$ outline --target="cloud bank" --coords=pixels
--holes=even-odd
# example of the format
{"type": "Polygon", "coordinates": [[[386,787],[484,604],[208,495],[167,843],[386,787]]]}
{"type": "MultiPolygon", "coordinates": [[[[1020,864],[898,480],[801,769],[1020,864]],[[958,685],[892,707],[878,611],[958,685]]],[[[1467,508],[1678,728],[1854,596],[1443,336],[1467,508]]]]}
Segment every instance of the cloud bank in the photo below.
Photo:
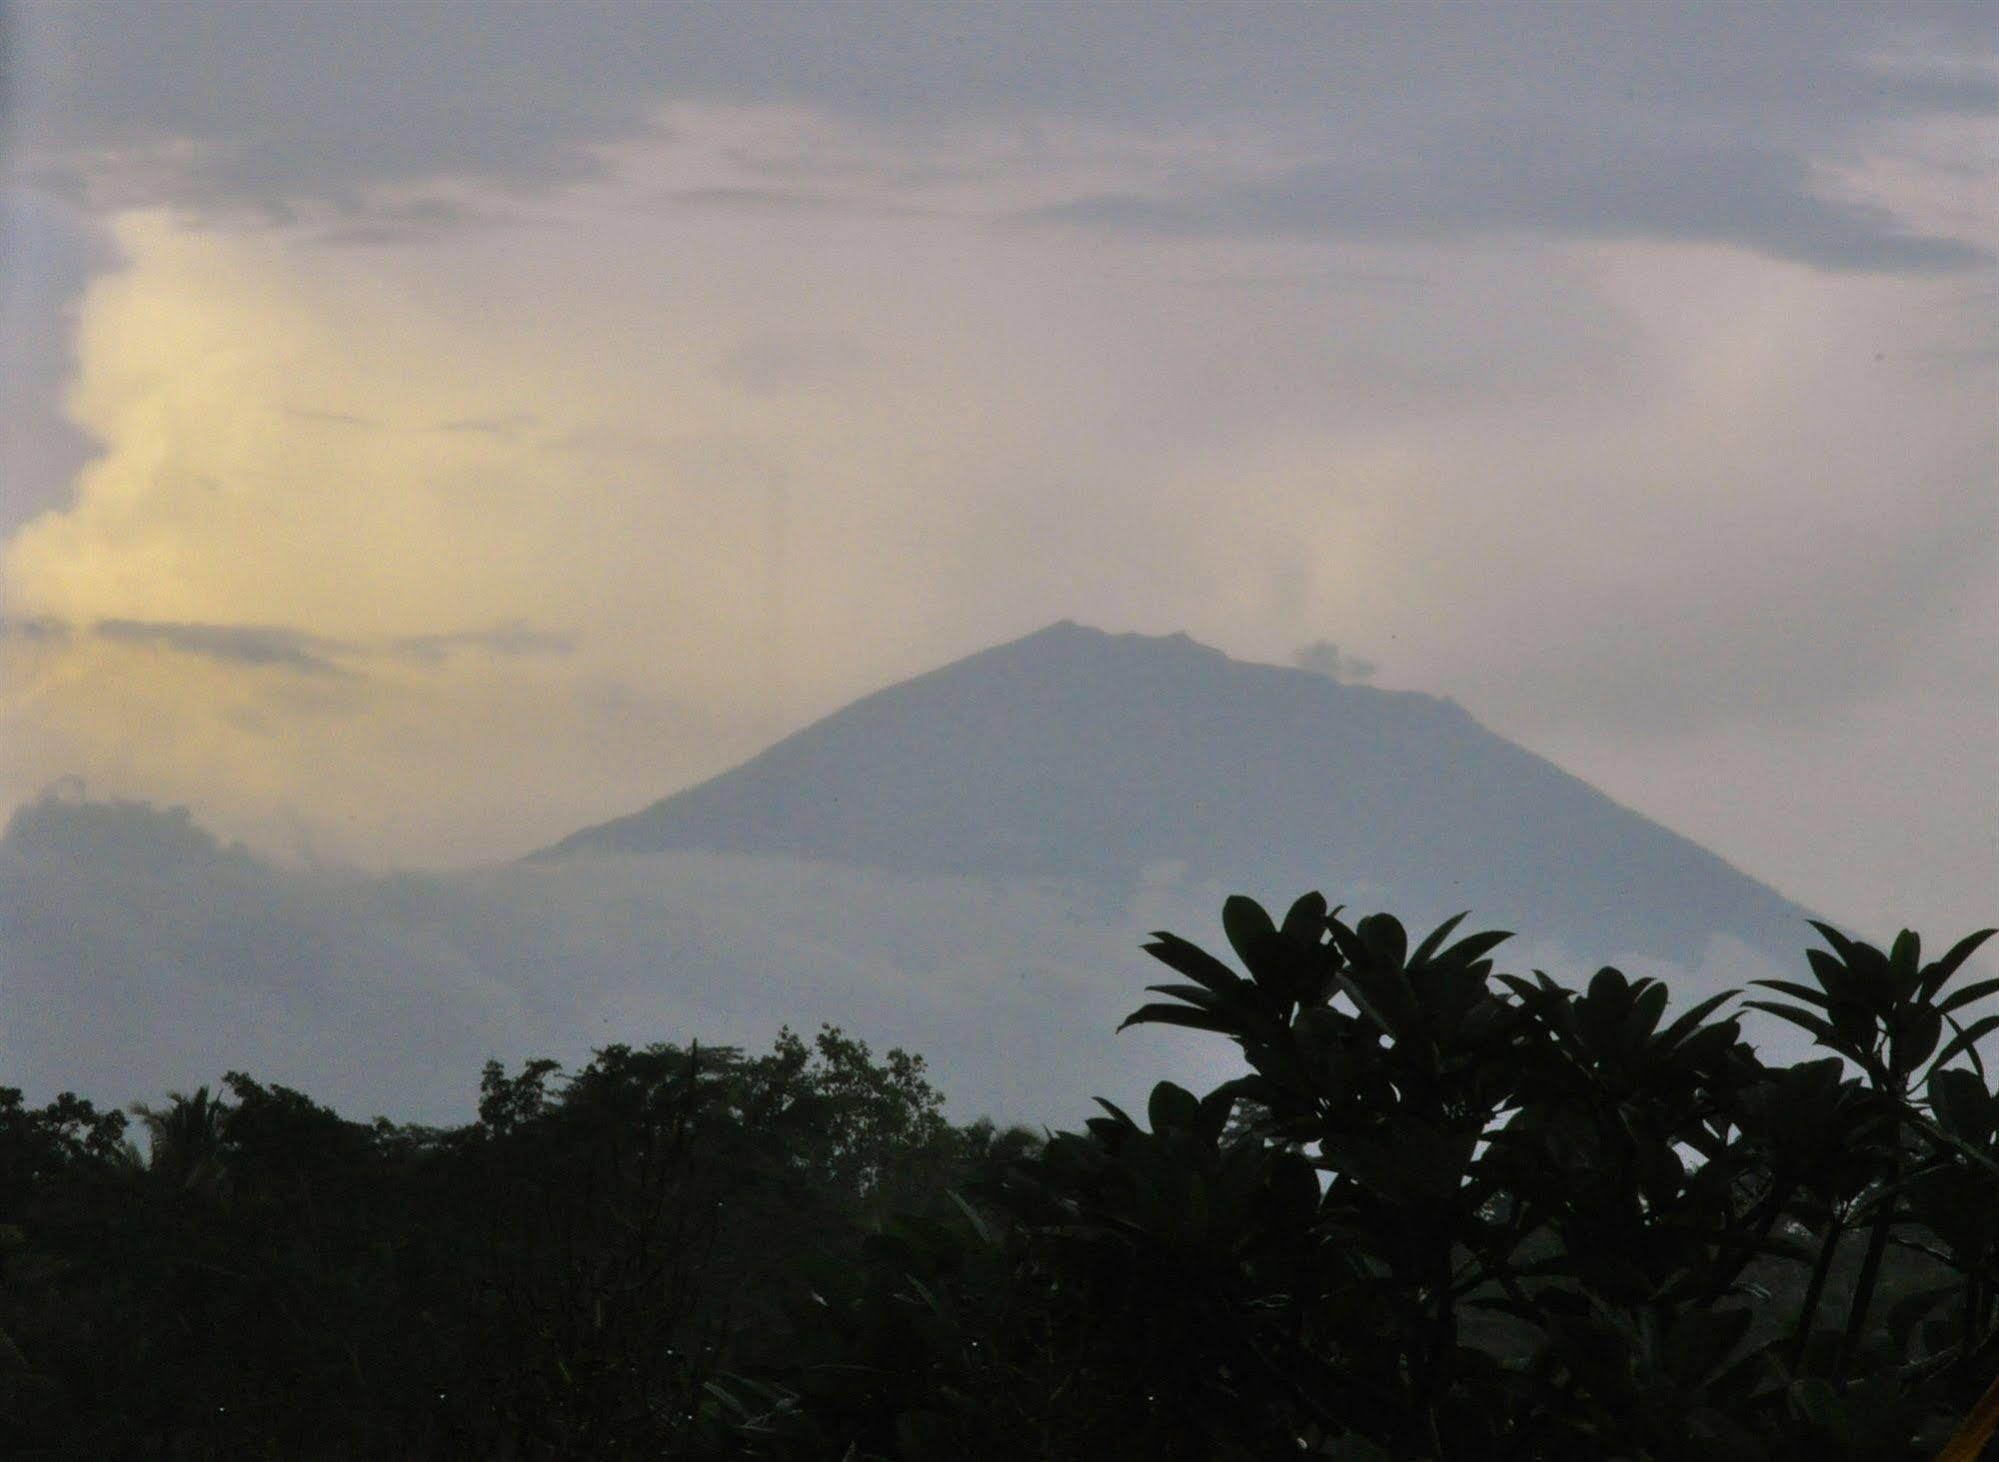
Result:
{"type": "MultiPolygon", "coordinates": [[[[890,132],[1060,136],[1080,124],[1100,137],[1183,137],[1180,153],[1147,190],[1084,190],[1050,208],[1070,221],[1116,230],[1325,236],[1384,229],[1426,235],[1526,228],[1568,234],[1730,242],[1823,267],[1896,271],[1962,267],[1983,257],[1979,246],[1917,232],[1877,208],[1827,194],[1814,163],[1870,127],[1915,118],[1988,116],[1999,97],[1989,31],[1975,4],[1664,9],[1581,28],[1561,8],[1520,6],[1447,16],[1397,9],[1201,2],[1145,12],[1068,1],[1000,9],[890,1],[807,10],[778,2],[711,6],[401,0],[370,6],[363,22],[331,0],[195,0],[116,13],[82,3],[31,6],[29,38],[48,82],[39,137],[45,168],[102,197],[285,218],[331,209],[359,229],[408,233],[460,226],[481,210],[409,189],[465,181],[520,193],[593,177],[618,145],[658,135],[673,104],[803,108],[890,132]]],[[[770,162],[759,198],[806,201],[819,180],[809,161],[770,162]]]]}
{"type": "MultiPolygon", "coordinates": [[[[822,863],[685,854],[588,859],[453,875],[368,875],[345,870],[285,871],[218,841],[180,812],[54,797],[19,811],[0,844],[0,1070],[37,1100],[71,1088],[104,1103],[151,1099],[240,1070],[297,1087],[351,1115],[444,1122],[470,1119],[482,1062],[548,1056],[574,1064],[608,1042],[766,1045],[783,1021],[806,1031],[831,1021],[882,1049],[896,1044],[925,1055],[955,1117],[1073,1125],[1098,1095],[1134,1102],[1159,1078],[1205,1087],[1239,1071],[1226,1044],[1163,1028],[1115,1029],[1164,973],[1138,950],[1146,933],[1163,926],[1222,950],[1219,889],[1155,869],[1119,911],[1055,882],[889,876],[822,863]]],[[[1631,966],[1670,979],[1682,1000],[1769,970],[1763,960],[1723,942],[1697,970],[1631,966]]],[[[1573,979],[1593,966],[1560,947],[1511,944],[1510,959],[1573,979]]],[[[1257,891],[1275,905],[1298,891],[1257,891]]]]}

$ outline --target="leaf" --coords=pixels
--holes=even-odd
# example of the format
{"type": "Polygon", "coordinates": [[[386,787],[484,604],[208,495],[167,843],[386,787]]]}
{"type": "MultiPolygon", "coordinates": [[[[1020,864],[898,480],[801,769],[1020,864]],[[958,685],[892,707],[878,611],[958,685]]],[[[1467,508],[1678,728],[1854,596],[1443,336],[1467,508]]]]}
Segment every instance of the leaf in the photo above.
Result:
{"type": "Polygon", "coordinates": [[[1634,1049],[1652,1036],[1667,1004],[1668,991],[1662,983],[1651,981],[1642,986],[1627,1017],[1624,1032],[1627,1041],[1634,1049]]]}
{"type": "Polygon", "coordinates": [[[1932,998],[1981,945],[1988,939],[1999,933],[1999,929],[1986,928],[1965,936],[1938,960],[1928,967],[1923,982],[1923,998],[1932,998]]]}
{"type": "Polygon", "coordinates": [[[996,1237],[991,1227],[983,1216],[955,1190],[946,1189],[946,1196],[952,1202],[965,1218],[980,1241],[990,1247],[996,1246],[996,1237]]]}
{"type": "Polygon", "coordinates": [[[1153,1087],[1148,1102],[1148,1117],[1153,1133],[1159,1133],[1173,1129],[1187,1129],[1197,1125],[1201,1116],[1199,1100],[1189,1091],[1171,1082],[1160,1082],[1153,1087]]]}
{"type": "Polygon", "coordinates": [[[1469,914],[1468,910],[1448,918],[1424,938],[1409,958],[1409,963],[1412,967],[1424,964],[1441,948],[1449,935],[1469,914]]]}
{"type": "Polygon", "coordinates": [[[1285,916],[1281,931],[1287,939],[1310,946],[1317,946],[1324,936],[1327,914],[1327,901],[1321,893],[1310,892],[1295,901],[1285,916]]]}
{"type": "Polygon", "coordinates": [[[1938,1002],[1935,1007],[1940,1014],[1948,1014],[1985,997],[1999,992],[1999,977],[1975,982],[1957,989],[1944,999],[1938,1002]]]}
{"type": "Polygon", "coordinates": [[[1364,1015],[1386,1034],[1399,1041],[1409,1036],[1416,1021],[1416,1012],[1406,990],[1401,988],[1399,973],[1385,975],[1374,971],[1361,971],[1337,976],[1339,985],[1364,1015]]]}
{"type": "Polygon", "coordinates": [[[1753,986],[1771,989],[1825,1008],[1830,1004],[1829,998],[1822,989],[1815,989],[1798,982],[1778,979],[1760,979],[1749,982],[1753,986]]]}
{"type": "Polygon", "coordinates": [[[1972,1071],[1961,1068],[1933,1071],[1927,1085],[1930,1104],[1941,1125],[1952,1134],[1976,1143],[1982,1143],[1991,1137],[1992,1122],[1987,1110],[1988,1102],[1999,1103],[1999,1098],[1989,1097],[1980,1078],[1972,1071]]]}
{"type": "Polygon", "coordinates": [[[1356,930],[1368,950],[1373,967],[1384,970],[1400,970],[1404,968],[1408,947],[1406,932],[1398,919],[1383,912],[1365,917],[1356,930]]]}
{"type": "Polygon", "coordinates": [[[1195,985],[1164,984],[1145,987],[1148,992],[1168,995],[1204,1010],[1219,1011],[1229,1008],[1229,1003],[1221,996],[1203,987],[1195,985]]]}
{"type": "Polygon", "coordinates": [[[1662,1034],[1660,1040],[1670,1044],[1677,1044],[1701,1024],[1705,1017],[1740,991],[1727,990],[1703,1000],[1681,1014],[1662,1034]]]}
{"type": "Polygon", "coordinates": [[[1864,990],[1851,969],[1823,950],[1809,950],[1807,954],[1808,963],[1833,1005],[1843,1002],[1864,1004],[1864,990]]]}
{"type": "Polygon", "coordinates": [[[1261,943],[1277,933],[1268,913],[1254,900],[1242,895],[1234,895],[1225,900],[1222,917],[1224,931],[1231,947],[1247,966],[1256,954],[1261,943]]]}
{"type": "MultiPolygon", "coordinates": [[[[1967,1046],[1966,1051],[1971,1060],[1973,1070],[1982,1085],[1986,1078],[1986,1072],[1983,1060],[1975,1044],[1967,1046]]],[[[1965,1027],[1952,1015],[1944,1015],[1944,1019],[1957,1034],[1963,1034],[1965,1027]]],[[[1933,1065],[1932,1075],[1935,1069],[1933,1065]]]]}
{"type": "Polygon", "coordinates": [[[1822,1045],[1844,1052],[1847,1042],[1842,1041],[1828,1022],[1797,1007],[1762,1001],[1744,1001],[1745,1008],[1760,1010],[1777,1016],[1812,1033],[1822,1045]]]}
{"type": "Polygon", "coordinates": [[[1908,993],[1913,994],[1920,975],[1920,937],[1913,929],[1903,929],[1898,934],[1891,947],[1889,961],[1891,967],[1908,993]]]}
{"type": "Polygon", "coordinates": [[[1441,958],[1462,967],[1470,966],[1500,944],[1513,937],[1512,931],[1499,930],[1483,932],[1468,936],[1446,951],[1441,958]]]}
{"type": "Polygon", "coordinates": [[[1119,1125],[1129,1128],[1136,1128],[1136,1123],[1120,1106],[1105,1098],[1097,1097],[1093,1099],[1097,1105],[1104,1109],[1119,1125]]]}
{"type": "Polygon", "coordinates": [[[1890,1335],[1900,1343],[1906,1345],[1908,1338],[1918,1324],[1943,1301],[1959,1292],[1959,1282],[1954,1279],[1948,1282],[1921,1289],[1899,1297],[1890,1305],[1884,1318],[1890,1335]]]}
{"type": "Polygon", "coordinates": [[[1142,1006],[1123,1020],[1117,1028],[1120,1032],[1130,1026],[1142,1024],[1164,1024],[1228,1035],[1236,1034],[1235,1024],[1219,1014],[1198,1010],[1186,1005],[1172,1005],[1160,1003],[1151,1003],[1142,1006]]]}
{"type": "Polygon", "coordinates": [[[1198,1121],[1192,1125],[1205,1141],[1212,1143],[1219,1141],[1225,1131],[1237,1099],[1236,1089],[1237,1083],[1230,1082],[1200,1098],[1198,1105],[1198,1121]]]}
{"type": "Polygon", "coordinates": [[[1851,963],[1855,946],[1853,942],[1832,926],[1817,920],[1809,920],[1810,926],[1816,930],[1843,963],[1851,963]]]}
{"type": "Polygon", "coordinates": [[[1789,1401],[1795,1413],[1816,1428],[1837,1435],[1847,1430],[1843,1418],[1843,1406],[1836,1388],[1827,1380],[1817,1377],[1806,1377],[1792,1382],[1789,1391],[1789,1401]]]}
{"type": "Polygon", "coordinates": [[[1959,1052],[1970,1048],[1985,1035],[1999,1028],[1999,1013],[1993,1013],[1960,1030],[1936,1057],[1934,1066],[1944,1066],[1959,1052]]]}
{"type": "Polygon", "coordinates": [[[1935,1050],[1943,1028],[1943,1017],[1934,1007],[1918,1004],[1905,1006],[1896,1013],[1890,1044],[1891,1061],[1896,1069],[1905,1072],[1914,1071],[1935,1050]]]}
{"type": "Polygon", "coordinates": [[[1208,952],[1189,941],[1165,931],[1154,931],[1151,943],[1144,946],[1145,952],[1187,977],[1219,993],[1234,991],[1247,982],[1208,952]]]}

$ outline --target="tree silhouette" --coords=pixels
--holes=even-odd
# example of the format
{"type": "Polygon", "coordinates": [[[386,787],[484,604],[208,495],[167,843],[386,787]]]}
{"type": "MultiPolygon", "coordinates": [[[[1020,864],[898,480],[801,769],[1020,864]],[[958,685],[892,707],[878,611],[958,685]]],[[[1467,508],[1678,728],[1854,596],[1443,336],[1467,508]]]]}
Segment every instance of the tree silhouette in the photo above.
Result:
{"type": "Polygon", "coordinates": [[[1913,933],[1879,949],[1823,926],[1805,975],[1674,1010],[1664,984],[1604,968],[1579,989],[1497,967],[1505,936],[1447,924],[1418,940],[1386,914],[1350,921],[1312,894],[1277,919],[1244,897],[1223,908],[1231,961],[1163,932],[1146,949],[1172,973],[1126,1022],[1176,1025],[1230,1041],[1243,1070],[1205,1095],[1162,1081],[1139,1113],[1107,1103],[1075,1129],[1046,1135],[948,1123],[921,1059],[825,1028],[758,1054],[698,1045],[609,1046],[571,1072],[547,1060],[485,1070],[475,1122],[443,1130],[359,1122],[243,1073],[136,1111],[149,1143],[140,1162],[123,1118],[70,1094],[38,1109],[0,1088],[0,1455],[47,1458],[711,1458],[1147,1462],[1271,1457],[1820,1462],[1979,1456],[1999,1422],[1999,1101],[1979,1048],[1999,981],[1965,977],[1982,932],[1926,963],[1913,933]],[[1829,1052],[1789,1067],[1768,1064],[1742,1035],[1744,1013],[1790,1020],[1829,1052]]]}

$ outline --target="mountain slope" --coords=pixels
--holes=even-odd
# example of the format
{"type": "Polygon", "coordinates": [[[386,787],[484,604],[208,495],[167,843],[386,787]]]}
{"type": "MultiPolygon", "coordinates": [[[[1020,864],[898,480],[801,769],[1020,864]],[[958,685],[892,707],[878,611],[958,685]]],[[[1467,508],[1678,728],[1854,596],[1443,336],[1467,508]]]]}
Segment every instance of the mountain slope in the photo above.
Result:
{"type": "Polygon", "coordinates": [[[1422,918],[1470,907],[1478,920],[1560,939],[1590,959],[1635,953],[1692,963],[1718,933],[1789,960],[1805,940],[1804,911],[1709,853],[1479,725],[1452,701],[1338,683],[1314,673],[1234,661],[1183,636],[1111,635],[1066,622],[871,695],[780,742],[736,769],[629,816],[578,832],[536,858],[691,850],[811,859],[911,873],[1056,878],[1125,898],[1153,864],[1184,863],[1188,874],[1279,902],[1310,887],[1422,918]]]}

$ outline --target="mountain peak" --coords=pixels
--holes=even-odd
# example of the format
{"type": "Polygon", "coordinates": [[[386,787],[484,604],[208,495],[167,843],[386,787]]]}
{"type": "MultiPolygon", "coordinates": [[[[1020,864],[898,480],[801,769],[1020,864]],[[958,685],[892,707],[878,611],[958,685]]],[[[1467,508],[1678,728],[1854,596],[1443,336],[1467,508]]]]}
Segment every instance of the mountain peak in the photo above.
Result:
{"type": "Polygon", "coordinates": [[[1015,640],[996,646],[994,650],[1077,651],[1085,652],[1192,653],[1205,657],[1226,658],[1221,651],[1200,643],[1184,632],[1154,635],[1131,631],[1113,632],[1065,618],[1015,640]]]}

